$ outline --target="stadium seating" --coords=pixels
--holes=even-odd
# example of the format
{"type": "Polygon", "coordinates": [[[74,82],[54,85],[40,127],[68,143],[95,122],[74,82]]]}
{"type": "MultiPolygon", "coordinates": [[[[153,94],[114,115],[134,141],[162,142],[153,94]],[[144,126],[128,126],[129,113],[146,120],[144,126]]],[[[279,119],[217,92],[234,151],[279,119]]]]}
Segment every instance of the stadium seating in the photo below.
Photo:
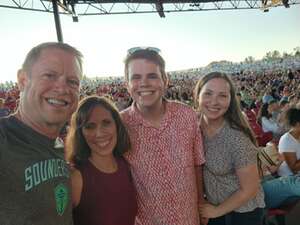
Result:
{"type": "Polygon", "coordinates": [[[272,132],[264,132],[260,124],[255,120],[250,121],[249,119],[249,124],[254,133],[259,146],[264,147],[262,146],[266,146],[267,143],[273,139],[273,137],[272,132]]]}
{"type": "Polygon", "coordinates": [[[286,220],[285,218],[287,214],[289,214],[300,201],[300,200],[296,200],[291,203],[283,205],[283,206],[276,208],[267,209],[267,211],[265,217],[263,221],[263,225],[286,225],[286,220]]]}

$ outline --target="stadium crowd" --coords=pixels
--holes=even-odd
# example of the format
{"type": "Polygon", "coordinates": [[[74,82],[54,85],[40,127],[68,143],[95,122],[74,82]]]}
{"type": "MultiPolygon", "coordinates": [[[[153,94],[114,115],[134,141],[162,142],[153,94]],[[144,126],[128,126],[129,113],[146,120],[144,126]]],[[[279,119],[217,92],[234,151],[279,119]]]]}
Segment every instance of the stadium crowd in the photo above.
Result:
{"type": "MultiPolygon", "coordinates": [[[[270,62],[260,61],[251,64],[241,63],[222,62],[218,63],[212,63],[206,67],[186,70],[169,72],[169,84],[166,93],[166,99],[177,100],[193,106],[193,89],[199,77],[210,72],[217,71],[223,72],[230,75],[234,82],[238,95],[241,95],[242,106],[256,108],[252,103],[261,104],[265,102],[271,95],[275,100],[280,101],[283,96],[285,100],[297,101],[300,97],[299,95],[300,83],[300,61],[288,59],[286,60],[274,60],[270,62]]],[[[130,105],[132,101],[126,88],[123,77],[105,77],[89,78],[85,77],[81,82],[81,87],[80,94],[81,98],[95,94],[101,96],[109,96],[115,103],[120,110],[124,109],[130,105]]],[[[16,83],[12,81],[0,84],[0,96],[1,100],[0,104],[1,108],[1,115],[5,115],[14,112],[18,103],[19,91],[16,83]]]]}

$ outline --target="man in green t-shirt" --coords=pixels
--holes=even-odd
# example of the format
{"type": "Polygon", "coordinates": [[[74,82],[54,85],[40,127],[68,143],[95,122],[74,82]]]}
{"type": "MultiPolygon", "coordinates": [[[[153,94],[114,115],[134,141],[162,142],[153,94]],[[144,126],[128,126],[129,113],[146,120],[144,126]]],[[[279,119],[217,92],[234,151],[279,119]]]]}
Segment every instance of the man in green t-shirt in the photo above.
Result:
{"type": "Polygon", "coordinates": [[[67,44],[52,42],[39,44],[29,51],[22,66],[18,73],[18,84],[20,91],[20,99],[18,111],[9,117],[0,119],[0,225],[69,225],[73,224],[72,217],[71,192],[69,178],[69,170],[64,160],[63,146],[57,143],[60,130],[70,117],[77,107],[79,94],[80,79],[82,75],[82,54],[73,47],[67,44]]]}

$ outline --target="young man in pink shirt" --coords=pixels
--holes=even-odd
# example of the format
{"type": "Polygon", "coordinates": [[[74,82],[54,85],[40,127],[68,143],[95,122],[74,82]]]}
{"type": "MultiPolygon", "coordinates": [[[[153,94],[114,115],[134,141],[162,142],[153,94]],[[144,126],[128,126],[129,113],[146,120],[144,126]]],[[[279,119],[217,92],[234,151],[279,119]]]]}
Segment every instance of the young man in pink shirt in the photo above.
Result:
{"type": "Polygon", "coordinates": [[[204,162],[204,158],[201,133],[197,124],[197,117],[195,112],[188,106],[181,103],[168,101],[163,97],[168,83],[164,60],[159,53],[158,49],[149,47],[144,49],[139,47],[128,50],[128,54],[125,60],[125,76],[128,90],[133,100],[133,104],[121,113],[124,122],[128,130],[132,143],[132,150],[125,156],[130,164],[133,178],[137,190],[138,208],[138,212],[136,224],[141,225],[200,225],[199,221],[198,204],[203,201],[202,180],[202,165],[204,162]]]}

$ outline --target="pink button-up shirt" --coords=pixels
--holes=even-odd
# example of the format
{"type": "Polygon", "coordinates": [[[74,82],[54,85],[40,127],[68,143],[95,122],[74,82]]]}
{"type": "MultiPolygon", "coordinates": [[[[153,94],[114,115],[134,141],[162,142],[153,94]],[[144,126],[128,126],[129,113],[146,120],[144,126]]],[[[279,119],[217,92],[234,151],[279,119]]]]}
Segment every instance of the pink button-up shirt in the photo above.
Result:
{"type": "Polygon", "coordinates": [[[137,224],[146,225],[199,225],[198,201],[196,179],[196,173],[195,166],[199,166],[204,163],[204,157],[201,134],[197,125],[197,117],[195,112],[189,107],[180,103],[166,101],[166,112],[158,129],[154,127],[142,117],[134,104],[129,108],[125,110],[121,113],[124,122],[129,132],[132,144],[132,150],[126,154],[126,158],[130,164],[133,178],[137,191],[138,207],[137,224]]]}

